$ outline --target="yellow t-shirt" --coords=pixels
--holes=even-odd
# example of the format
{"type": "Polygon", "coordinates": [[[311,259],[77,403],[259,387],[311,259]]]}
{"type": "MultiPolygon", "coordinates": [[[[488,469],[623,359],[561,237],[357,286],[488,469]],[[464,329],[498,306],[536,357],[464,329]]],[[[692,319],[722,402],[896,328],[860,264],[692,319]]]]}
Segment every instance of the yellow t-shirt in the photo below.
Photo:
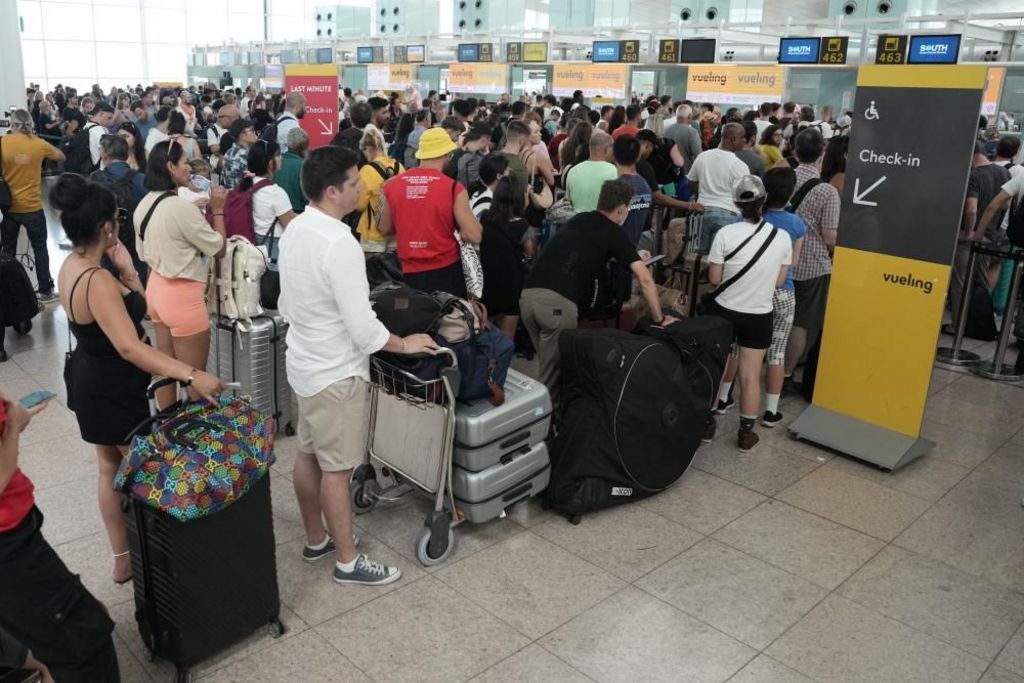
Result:
{"type": "Polygon", "coordinates": [[[765,144],[763,145],[758,145],[757,149],[765,159],[766,164],[766,169],[772,168],[777,163],[783,159],[781,151],[777,146],[769,144],[765,144]]]}
{"type": "Polygon", "coordinates": [[[144,240],[140,238],[140,231],[146,215],[152,205],[162,193],[150,192],[140,202],[133,216],[136,233],[136,244],[139,255],[148,265],[165,278],[193,280],[206,283],[209,267],[209,258],[221,250],[224,240],[207,222],[200,210],[192,203],[177,196],[164,199],[156,208],[147,226],[144,240]]]}
{"type": "Polygon", "coordinates": [[[0,147],[3,174],[12,193],[11,213],[29,213],[42,210],[41,191],[41,171],[43,160],[59,158],[59,151],[49,143],[36,136],[14,133],[2,136],[0,147]]]}
{"type": "MultiPolygon", "coordinates": [[[[361,168],[359,173],[362,184],[362,190],[357,208],[361,213],[357,229],[362,239],[371,241],[384,243],[387,239],[376,230],[377,208],[382,193],[381,188],[385,181],[381,174],[368,163],[361,168]],[[373,213],[374,226],[370,222],[370,209],[373,213]]],[[[383,169],[393,171],[392,177],[404,172],[404,168],[395,160],[382,155],[372,161],[383,169]]]]}

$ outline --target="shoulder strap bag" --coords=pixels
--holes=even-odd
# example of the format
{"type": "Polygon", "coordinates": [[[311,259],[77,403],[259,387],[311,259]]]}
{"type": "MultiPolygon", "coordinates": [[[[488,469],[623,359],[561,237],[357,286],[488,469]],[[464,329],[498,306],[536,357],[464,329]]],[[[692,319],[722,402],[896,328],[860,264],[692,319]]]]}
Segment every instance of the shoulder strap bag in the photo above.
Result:
{"type": "MultiPolygon", "coordinates": [[[[706,314],[713,310],[717,297],[742,278],[760,259],[767,250],[779,230],[773,227],[771,231],[752,258],[735,274],[722,283],[713,291],[705,294],[701,300],[702,313],[706,314]]],[[[766,221],[762,220],[752,235],[745,240],[735,249],[725,257],[724,262],[727,262],[737,255],[766,225],[766,221]]]]}
{"type": "Polygon", "coordinates": [[[139,228],[139,234],[140,240],[144,241],[147,228],[156,208],[163,200],[177,195],[175,192],[167,191],[160,194],[148,210],[139,228]]]}

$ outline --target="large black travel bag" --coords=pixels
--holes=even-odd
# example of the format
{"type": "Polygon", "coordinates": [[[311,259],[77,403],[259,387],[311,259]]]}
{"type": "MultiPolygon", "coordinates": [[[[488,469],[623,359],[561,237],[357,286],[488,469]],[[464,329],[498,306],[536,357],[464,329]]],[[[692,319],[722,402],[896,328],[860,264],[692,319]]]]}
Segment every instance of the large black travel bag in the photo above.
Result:
{"type": "MultiPolygon", "coordinates": [[[[281,605],[278,586],[269,471],[233,503],[215,513],[184,522],[126,494],[122,499],[132,563],[136,623],[148,657],[164,658],[177,666],[177,683],[190,682],[189,667],[224,650],[264,627],[274,639],[286,631],[279,617],[281,605]]],[[[150,411],[155,412],[154,392],[175,380],[161,379],[149,386],[150,411]]],[[[176,404],[153,417],[173,414],[176,404]]]]}
{"type": "Polygon", "coordinates": [[[185,523],[126,496],[129,543],[132,558],[136,622],[148,655],[167,659],[177,666],[179,683],[189,681],[188,668],[242,640],[261,627],[268,627],[273,638],[285,632],[279,619],[280,601],[277,580],[269,472],[234,504],[217,513],[185,523]]]}
{"type": "Polygon", "coordinates": [[[571,330],[562,332],[559,340],[563,402],[560,428],[551,454],[552,474],[545,502],[577,523],[583,513],[648,497],[670,486],[686,471],[698,447],[731,343],[732,327],[727,321],[709,315],[682,321],[665,329],[651,328],[646,335],[635,335],[616,330],[571,330]]]}

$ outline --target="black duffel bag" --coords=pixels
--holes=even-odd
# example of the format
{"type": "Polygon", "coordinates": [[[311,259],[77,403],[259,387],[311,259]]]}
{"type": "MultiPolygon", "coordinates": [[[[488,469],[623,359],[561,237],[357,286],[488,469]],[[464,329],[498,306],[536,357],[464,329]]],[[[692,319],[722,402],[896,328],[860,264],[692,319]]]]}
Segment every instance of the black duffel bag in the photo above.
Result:
{"type": "Polygon", "coordinates": [[[0,325],[5,327],[25,324],[37,315],[39,311],[39,304],[31,281],[23,266],[15,256],[5,253],[0,253],[0,325]]]}
{"type": "Polygon", "coordinates": [[[731,343],[732,326],[714,315],[681,321],[667,328],[650,328],[648,335],[635,335],[616,330],[563,330],[559,342],[562,381],[561,425],[552,449],[552,473],[545,502],[577,523],[583,513],[648,497],[672,485],[687,469],[698,448],[731,343]]]}

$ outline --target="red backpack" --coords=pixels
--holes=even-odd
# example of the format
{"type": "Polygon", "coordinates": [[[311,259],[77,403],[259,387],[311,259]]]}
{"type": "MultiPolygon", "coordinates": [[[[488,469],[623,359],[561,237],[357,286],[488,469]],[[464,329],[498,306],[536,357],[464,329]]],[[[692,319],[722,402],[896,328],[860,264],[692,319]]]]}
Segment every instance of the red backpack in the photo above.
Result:
{"type": "Polygon", "coordinates": [[[237,186],[230,190],[227,195],[224,210],[225,231],[227,237],[238,235],[246,238],[251,242],[256,243],[256,238],[254,226],[252,201],[256,192],[273,183],[268,179],[261,179],[252,184],[246,191],[237,186]]]}

